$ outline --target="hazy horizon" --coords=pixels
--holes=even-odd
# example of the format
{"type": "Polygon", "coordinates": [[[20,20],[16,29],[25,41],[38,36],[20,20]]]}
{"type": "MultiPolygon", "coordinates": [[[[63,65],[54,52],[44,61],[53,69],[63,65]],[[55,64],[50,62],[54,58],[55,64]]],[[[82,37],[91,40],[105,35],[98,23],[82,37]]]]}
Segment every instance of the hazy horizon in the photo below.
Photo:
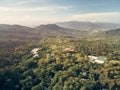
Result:
{"type": "MultiPolygon", "coordinates": [[[[84,22],[82,23],[86,22],[87,24],[87,22],[94,23],[104,23],[108,24],[106,23],[111,24],[119,24],[120,26],[120,23],[116,23],[108,22],[98,22],[86,21],[82,21],[73,20],[69,21],[65,21],[57,22],[51,23],[53,22],[49,23],[41,23],[39,24],[40,23],[36,24],[31,25],[33,24],[29,25],[19,24],[14,23],[12,24],[0,23],[0,25],[17,25],[24,26],[32,28],[34,28],[38,26],[43,25],[56,24],[57,26],[57,23],[62,23],[67,22],[65,23],[69,22],[67,23],[72,22],[84,22]]],[[[58,24],[58,26],[59,26],[59,25],[58,24]]]]}
{"type": "Polygon", "coordinates": [[[0,24],[17,24],[27,26],[35,26],[43,24],[49,24],[59,22],[73,21],[88,22],[96,22],[115,23],[120,23],[120,18],[119,20],[120,13],[120,9],[119,5],[120,1],[116,0],[99,0],[101,1],[95,0],[75,0],[77,1],[69,0],[70,1],[64,0],[26,0],[1,0],[0,7],[0,24]]]}

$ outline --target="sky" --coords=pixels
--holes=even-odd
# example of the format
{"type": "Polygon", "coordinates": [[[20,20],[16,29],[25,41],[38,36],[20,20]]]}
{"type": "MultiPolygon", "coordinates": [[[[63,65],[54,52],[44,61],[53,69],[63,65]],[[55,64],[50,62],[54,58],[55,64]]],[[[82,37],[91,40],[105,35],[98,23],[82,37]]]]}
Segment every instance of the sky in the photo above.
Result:
{"type": "Polygon", "coordinates": [[[0,0],[0,24],[17,24],[31,26],[36,26],[42,24],[48,24],[58,22],[73,21],[98,22],[118,23],[120,23],[120,0],[0,0]]]}

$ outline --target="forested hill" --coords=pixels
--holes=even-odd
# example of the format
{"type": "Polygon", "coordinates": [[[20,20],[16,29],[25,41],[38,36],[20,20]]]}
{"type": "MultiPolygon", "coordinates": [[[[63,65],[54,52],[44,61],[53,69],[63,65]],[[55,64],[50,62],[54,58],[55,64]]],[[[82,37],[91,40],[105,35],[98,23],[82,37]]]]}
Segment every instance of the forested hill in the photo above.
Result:
{"type": "Polygon", "coordinates": [[[0,27],[0,36],[1,40],[32,40],[30,39],[35,40],[41,39],[40,38],[40,34],[39,34],[32,28],[26,27],[27,26],[15,25],[9,25],[1,24],[0,27]],[[38,38],[38,34],[39,36],[38,38]]]}
{"type": "Polygon", "coordinates": [[[120,29],[118,29],[114,30],[106,31],[106,35],[111,36],[120,36],[120,29]]]}
{"type": "Polygon", "coordinates": [[[44,37],[49,38],[64,37],[78,37],[83,33],[85,32],[81,32],[77,30],[72,29],[68,29],[60,27],[54,24],[42,25],[39,26],[34,28],[30,28],[25,26],[15,25],[7,25],[1,24],[0,27],[0,38],[3,39],[8,39],[12,40],[10,39],[26,40],[40,40],[42,38],[46,38],[44,37]]]}
{"type": "Polygon", "coordinates": [[[120,24],[110,23],[94,22],[85,22],[73,21],[70,21],[66,22],[61,22],[55,23],[58,25],[62,27],[68,28],[75,29],[82,31],[104,31],[114,29],[120,28],[120,24]]]}
{"type": "Polygon", "coordinates": [[[93,40],[69,38],[69,39],[65,38],[61,39],[51,38],[47,39],[43,39],[36,43],[21,44],[10,47],[9,48],[5,46],[1,48],[0,49],[0,90],[104,90],[102,89],[111,90],[119,90],[120,88],[120,67],[119,69],[120,63],[120,42],[114,43],[113,42],[109,43],[108,40],[93,40]],[[87,56],[92,55],[98,57],[106,57],[107,59],[104,63],[100,64],[101,63],[95,63],[90,61],[89,57],[87,56]],[[36,54],[38,55],[34,57],[33,50],[35,51],[38,50],[36,54]]]}
{"type": "Polygon", "coordinates": [[[49,24],[45,25],[41,25],[35,28],[37,31],[42,32],[40,33],[44,36],[42,37],[80,37],[82,33],[85,33],[83,32],[78,31],[80,30],[70,29],[64,28],[59,26],[55,24],[49,24]]]}
{"type": "Polygon", "coordinates": [[[0,36],[1,40],[20,40],[24,41],[22,40],[27,41],[38,41],[43,38],[60,38],[58,37],[65,38],[78,38],[83,37],[88,38],[93,37],[94,39],[94,35],[96,39],[96,37],[100,37],[103,36],[101,37],[109,36],[111,37],[115,35],[116,37],[116,35],[119,36],[119,29],[115,30],[105,31],[98,30],[100,31],[95,30],[93,31],[84,31],[84,30],[82,31],[74,29],[64,28],[59,26],[55,24],[53,24],[41,25],[34,28],[26,27],[27,26],[13,25],[9,25],[1,24],[0,27],[0,36]]]}

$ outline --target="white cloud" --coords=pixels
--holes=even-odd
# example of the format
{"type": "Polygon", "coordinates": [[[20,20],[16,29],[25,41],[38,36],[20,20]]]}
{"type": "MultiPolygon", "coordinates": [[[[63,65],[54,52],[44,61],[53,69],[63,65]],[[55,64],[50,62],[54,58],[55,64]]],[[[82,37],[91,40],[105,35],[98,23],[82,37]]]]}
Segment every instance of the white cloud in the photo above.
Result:
{"type": "Polygon", "coordinates": [[[57,12],[61,11],[59,10],[64,11],[68,10],[73,7],[69,6],[46,6],[42,7],[44,6],[40,6],[38,7],[28,7],[30,8],[26,7],[27,8],[23,7],[25,8],[21,7],[0,7],[0,23],[3,24],[16,24],[31,25],[38,25],[44,23],[51,23],[63,20],[66,20],[64,19],[57,14],[57,12]]]}
{"type": "Polygon", "coordinates": [[[58,17],[54,17],[47,15],[49,16],[42,16],[36,17],[28,15],[29,16],[25,15],[26,16],[0,16],[0,23],[3,24],[18,24],[22,25],[20,24],[29,26],[34,25],[38,25],[43,24],[54,23],[58,21],[62,21],[66,19],[64,18],[58,17]]]}
{"type": "Polygon", "coordinates": [[[69,6],[40,6],[42,7],[38,6],[40,7],[30,7],[22,8],[16,7],[18,8],[14,7],[0,7],[0,12],[27,12],[32,11],[30,12],[39,11],[53,11],[64,10],[68,10],[73,7],[69,6]]]}
{"type": "Polygon", "coordinates": [[[27,15],[23,16],[25,15],[21,16],[15,16],[17,15],[13,16],[0,16],[0,24],[17,24],[29,26],[36,26],[42,24],[49,24],[58,22],[67,21],[69,20],[69,17],[64,16],[66,17],[60,17],[58,16],[54,17],[49,15],[41,16],[41,15],[36,17],[31,15],[27,15]]]}
{"type": "Polygon", "coordinates": [[[51,0],[26,0],[22,1],[20,0],[17,4],[17,5],[26,4],[37,2],[46,2],[51,0]]]}
{"type": "Polygon", "coordinates": [[[107,12],[103,13],[94,13],[82,14],[78,14],[72,15],[72,17],[71,18],[75,20],[86,21],[99,22],[107,22],[120,23],[120,17],[119,19],[120,15],[120,12],[107,12]]]}
{"type": "Polygon", "coordinates": [[[35,11],[52,11],[53,9],[54,8],[46,7],[38,7],[30,8],[32,7],[28,8],[21,8],[7,7],[0,7],[0,11],[5,12],[22,12],[35,11]]]}
{"type": "Polygon", "coordinates": [[[120,19],[119,16],[120,18],[120,13],[118,12],[111,12],[107,13],[108,12],[104,13],[96,13],[80,14],[76,14],[67,16],[67,15],[62,16],[56,15],[53,16],[48,14],[49,15],[40,15],[36,16],[32,15],[26,15],[24,14],[20,16],[14,15],[9,16],[9,15],[3,15],[1,16],[0,14],[0,23],[5,24],[20,24],[29,26],[34,25],[46,24],[51,23],[59,22],[68,21],[75,20],[80,21],[84,21],[99,22],[109,22],[116,23],[120,23],[120,19]]]}

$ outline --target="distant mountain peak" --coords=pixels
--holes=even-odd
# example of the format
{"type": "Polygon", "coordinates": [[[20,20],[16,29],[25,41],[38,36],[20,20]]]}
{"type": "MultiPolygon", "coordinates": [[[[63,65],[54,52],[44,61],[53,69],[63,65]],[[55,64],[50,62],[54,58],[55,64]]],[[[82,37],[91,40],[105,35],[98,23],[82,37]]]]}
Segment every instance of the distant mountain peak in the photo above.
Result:
{"type": "Polygon", "coordinates": [[[42,25],[35,27],[38,28],[45,28],[52,29],[61,28],[61,27],[55,24],[45,24],[47,25],[42,25]]]}
{"type": "Polygon", "coordinates": [[[41,24],[43,25],[39,25],[42,26],[58,26],[55,24],[41,24]]]}
{"type": "Polygon", "coordinates": [[[66,28],[74,29],[82,31],[104,31],[114,29],[120,28],[120,24],[110,23],[96,22],[87,22],[73,21],[69,21],[67,22],[60,22],[56,23],[58,26],[66,28]]]}
{"type": "Polygon", "coordinates": [[[120,36],[120,29],[114,29],[116,30],[111,30],[104,32],[107,34],[105,35],[112,36],[120,36]]]}

